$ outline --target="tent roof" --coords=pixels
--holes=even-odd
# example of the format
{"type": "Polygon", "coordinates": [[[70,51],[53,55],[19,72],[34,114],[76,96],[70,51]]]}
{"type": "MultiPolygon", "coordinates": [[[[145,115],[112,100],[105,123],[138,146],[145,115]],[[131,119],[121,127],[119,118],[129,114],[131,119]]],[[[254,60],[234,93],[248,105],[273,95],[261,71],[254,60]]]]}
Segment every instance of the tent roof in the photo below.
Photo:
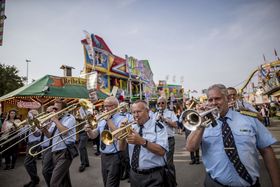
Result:
{"type": "MultiPolygon", "coordinates": [[[[61,77],[49,75],[45,75],[45,76],[28,85],[22,87],[5,95],[1,97],[0,96],[0,101],[3,101],[11,99],[15,97],[26,96],[44,96],[54,97],[77,98],[88,98],[89,96],[88,91],[86,87],[86,80],[81,78],[71,77],[61,77]]],[[[107,97],[107,95],[99,91],[97,93],[99,99],[103,99],[107,97]]]]}

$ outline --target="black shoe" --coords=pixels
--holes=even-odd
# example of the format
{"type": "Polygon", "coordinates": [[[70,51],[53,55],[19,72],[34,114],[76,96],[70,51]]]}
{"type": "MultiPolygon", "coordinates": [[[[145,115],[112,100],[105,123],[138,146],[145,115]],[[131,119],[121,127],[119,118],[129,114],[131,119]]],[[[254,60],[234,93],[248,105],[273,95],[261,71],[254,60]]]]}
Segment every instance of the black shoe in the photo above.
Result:
{"type": "Polygon", "coordinates": [[[15,167],[15,165],[11,165],[10,169],[14,169],[15,167]]]}
{"type": "Polygon", "coordinates": [[[98,156],[100,155],[100,152],[95,152],[95,155],[98,156]]]}
{"type": "Polygon", "coordinates": [[[196,161],[195,164],[200,164],[200,161],[196,161]]]}
{"type": "Polygon", "coordinates": [[[91,165],[87,164],[86,163],[85,167],[89,167],[91,165]]]}
{"type": "Polygon", "coordinates": [[[36,185],[32,183],[34,182],[30,181],[30,182],[26,184],[25,183],[23,187],[29,187],[34,186],[36,185]]]}
{"type": "Polygon", "coordinates": [[[11,169],[10,165],[6,165],[4,169],[4,170],[8,170],[11,169]]]}
{"type": "Polygon", "coordinates": [[[79,168],[79,172],[83,172],[84,171],[86,167],[83,165],[82,164],[79,168]]]}
{"type": "Polygon", "coordinates": [[[122,176],[121,179],[122,180],[128,179],[129,177],[129,176],[128,172],[125,171],[122,176]]]}
{"type": "Polygon", "coordinates": [[[193,159],[189,164],[192,165],[196,163],[193,159]]]}

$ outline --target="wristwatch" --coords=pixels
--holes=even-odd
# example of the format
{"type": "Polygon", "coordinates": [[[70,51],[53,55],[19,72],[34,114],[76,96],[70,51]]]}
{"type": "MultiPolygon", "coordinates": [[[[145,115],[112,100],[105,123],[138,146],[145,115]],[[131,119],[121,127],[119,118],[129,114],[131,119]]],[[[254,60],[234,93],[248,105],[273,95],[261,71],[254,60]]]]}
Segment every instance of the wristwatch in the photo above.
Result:
{"type": "Polygon", "coordinates": [[[145,139],[145,143],[143,144],[141,145],[146,148],[148,144],[148,140],[145,139]]]}

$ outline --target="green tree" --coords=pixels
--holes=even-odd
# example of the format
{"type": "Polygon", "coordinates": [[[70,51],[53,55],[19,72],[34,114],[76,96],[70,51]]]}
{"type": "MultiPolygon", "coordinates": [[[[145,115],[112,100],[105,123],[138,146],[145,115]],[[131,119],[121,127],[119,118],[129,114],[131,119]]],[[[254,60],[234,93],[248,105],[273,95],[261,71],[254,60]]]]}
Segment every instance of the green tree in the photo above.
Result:
{"type": "Polygon", "coordinates": [[[2,96],[8,93],[17,89],[18,88],[23,86],[23,78],[18,75],[18,70],[15,66],[11,66],[3,64],[0,64],[0,96],[2,96]]]}

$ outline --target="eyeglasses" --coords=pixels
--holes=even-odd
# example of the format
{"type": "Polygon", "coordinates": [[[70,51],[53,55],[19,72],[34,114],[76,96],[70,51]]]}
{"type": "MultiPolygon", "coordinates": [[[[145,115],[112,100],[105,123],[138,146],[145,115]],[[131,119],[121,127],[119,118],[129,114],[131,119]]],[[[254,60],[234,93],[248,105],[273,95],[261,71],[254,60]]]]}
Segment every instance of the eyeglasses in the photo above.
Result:
{"type": "Polygon", "coordinates": [[[109,108],[115,105],[104,105],[104,108],[109,108]]]}
{"type": "Polygon", "coordinates": [[[159,102],[156,104],[160,105],[161,104],[165,104],[165,102],[159,102]]]}

